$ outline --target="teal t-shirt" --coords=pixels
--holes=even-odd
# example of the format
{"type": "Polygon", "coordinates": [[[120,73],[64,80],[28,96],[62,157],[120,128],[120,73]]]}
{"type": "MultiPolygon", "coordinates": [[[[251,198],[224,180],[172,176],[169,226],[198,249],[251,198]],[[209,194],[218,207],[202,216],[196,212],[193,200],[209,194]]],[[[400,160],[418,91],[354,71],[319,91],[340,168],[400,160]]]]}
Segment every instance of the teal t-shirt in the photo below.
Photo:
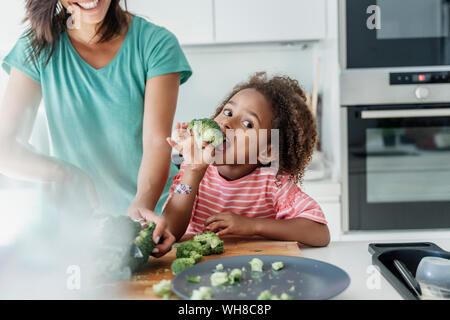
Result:
{"type": "MultiPolygon", "coordinates": [[[[142,138],[144,103],[146,80],[156,76],[170,73],[181,72],[181,84],[188,80],[192,72],[187,60],[175,36],[166,29],[137,16],[133,16],[128,32],[118,53],[108,65],[100,69],[95,69],[82,59],[73,47],[67,33],[63,32],[49,63],[44,65],[44,55],[36,62],[28,62],[29,42],[27,38],[21,37],[12,50],[3,60],[2,66],[9,73],[12,66],[40,83],[47,118],[51,142],[52,156],[79,167],[91,177],[95,183],[103,211],[117,215],[124,214],[136,194],[138,173],[143,153],[142,138]]],[[[176,173],[177,169],[171,164],[171,173],[164,192],[155,210],[159,214],[167,197],[171,179],[176,173]]]]}

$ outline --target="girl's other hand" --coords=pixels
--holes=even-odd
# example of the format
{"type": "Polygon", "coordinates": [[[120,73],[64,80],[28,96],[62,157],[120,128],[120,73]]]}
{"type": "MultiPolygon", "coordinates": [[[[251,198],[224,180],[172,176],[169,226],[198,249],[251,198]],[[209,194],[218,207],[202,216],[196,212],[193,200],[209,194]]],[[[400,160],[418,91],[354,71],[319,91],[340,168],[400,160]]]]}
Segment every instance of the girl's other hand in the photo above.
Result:
{"type": "Polygon", "coordinates": [[[184,122],[182,123],[176,123],[175,132],[175,140],[171,138],[166,139],[170,146],[182,154],[183,156],[185,166],[193,170],[199,170],[206,169],[214,161],[215,149],[212,144],[203,142],[201,147],[197,144],[191,132],[188,128],[189,123],[184,122]]]}
{"type": "Polygon", "coordinates": [[[211,232],[216,232],[218,236],[227,235],[252,236],[255,235],[254,224],[255,226],[255,221],[251,218],[240,215],[230,212],[222,212],[209,217],[205,222],[205,227],[209,226],[211,232]]]}

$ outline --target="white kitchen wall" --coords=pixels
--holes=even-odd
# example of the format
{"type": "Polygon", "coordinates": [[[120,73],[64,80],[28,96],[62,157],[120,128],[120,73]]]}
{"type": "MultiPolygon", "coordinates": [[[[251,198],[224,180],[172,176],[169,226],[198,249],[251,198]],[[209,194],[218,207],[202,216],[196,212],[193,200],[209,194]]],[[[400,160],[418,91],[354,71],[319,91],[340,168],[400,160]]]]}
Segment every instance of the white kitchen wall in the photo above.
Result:
{"type": "Polygon", "coordinates": [[[293,45],[271,44],[259,44],[257,45],[232,45],[196,46],[184,47],[185,53],[193,70],[193,74],[190,80],[181,87],[176,115],[176,121],[188,121],[196,117],[206,117],[211,115],[222,100],[232,89],[237,83],[247,80],[251,74],[261,71],[266,71],[270,74],[281,74],[290,76],[298,80],[305,90],[311,91],[312,85],[312,64],[314,51],[312,45],[298,44],[293,45]]]}

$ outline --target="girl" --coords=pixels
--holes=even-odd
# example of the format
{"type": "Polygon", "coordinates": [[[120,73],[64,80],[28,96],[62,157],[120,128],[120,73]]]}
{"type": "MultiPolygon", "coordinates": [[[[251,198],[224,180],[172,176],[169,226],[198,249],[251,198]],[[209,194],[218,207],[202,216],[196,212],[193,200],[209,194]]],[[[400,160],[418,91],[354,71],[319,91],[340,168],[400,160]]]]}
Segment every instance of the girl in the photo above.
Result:
{"type": "Polygon", "coordinates": [[[216,111],[214,118],[227,137],[223,144],[215,148],[210,144],[202,148],[198,146],[187,130],[187,123],[177,124],[176,137],[179,143],[169,137],[167,140],[171,146],[183,154],[184,160],[178,175],[174,177],[169,197],[163,209],[163,214],[166,218],[171,231],[178,240],[185,233],[200,233],[206,230],[216,232],[220,235],[259,236],[272,239],[297,241],[304,244],[314,246],[326,246],[329,242],[329,233],[324,215],[319,205],[298,187],[304,173],[305,168],[311,159],[317,137],[315,121],[306,104],[305,94],[299,86],[298,82],[287,77],[278,77],[268,78],[264,72],[255,75],[247,82],[236,86],[216,111]],[[262,145],[259,140],[260,135],[256,133],[257,140],[252,142],[248,137],[250,131],[258,132],[277,128],[279,135],[278,153],[270,143],[270,134],[267,146],[262,145]],[[238,152],[244,150],[245,163],[238,163],[238,152]],[[194,161],[194,152],[202,152],[202,161],[194,161]],[[253,157],[249,150],[256,150],[256,162],[248,161],[253,157]],[[274,160],[279,163],[278,169],[267,165],[274,160]],[[233,161],[217,161],[231,158],[230,153],[234,155],[233,161]],[[231,136],[228,130],[234,130],[235,134],[231,136]]]}

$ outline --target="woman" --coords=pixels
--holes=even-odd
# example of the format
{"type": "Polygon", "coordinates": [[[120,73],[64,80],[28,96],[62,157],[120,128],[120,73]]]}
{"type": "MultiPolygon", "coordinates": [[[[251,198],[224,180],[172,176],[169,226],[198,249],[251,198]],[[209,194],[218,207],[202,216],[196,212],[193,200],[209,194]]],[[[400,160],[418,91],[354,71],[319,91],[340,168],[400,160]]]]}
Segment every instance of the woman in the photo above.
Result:
{"type": "Polygon", "coordinates": [[[154,252],[155,257],[167,253],[175,239],[166,228],[166,221],[153,212],[169,178],[171,149],[164,140],[170,135],[176,106],[179,86],[189,78],[192,72],[176,38],[168,31],[122,9],[118,0],[27,0],[26,8],[30,29],[19,40],[3,62],[4,69],[11,74],[0,116],[0,170],[6,174],[26,179],[65,186],[64,195],[71,189],[76,194],[87,189],[92,210],[100,204],[100,210],[115,214],[126,214],[135,219],[143,219],[158,223],[153,239],[159,243],[154,252]],[[37,153],[27,144],[38,107],[42,98],[45,106],[53,152],[51,157],[37,153]]]}

